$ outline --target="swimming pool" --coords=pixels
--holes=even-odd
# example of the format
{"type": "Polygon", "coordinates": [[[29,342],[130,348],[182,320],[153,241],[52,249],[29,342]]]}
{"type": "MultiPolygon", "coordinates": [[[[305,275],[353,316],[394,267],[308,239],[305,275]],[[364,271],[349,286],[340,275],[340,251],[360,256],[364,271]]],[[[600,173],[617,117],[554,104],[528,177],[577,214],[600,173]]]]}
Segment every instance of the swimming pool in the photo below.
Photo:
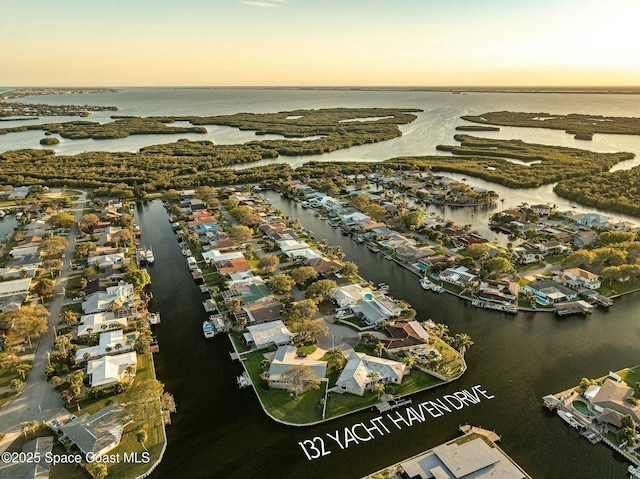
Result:
{"type": "Polygon", "coordinates": [[[417,269],[421,271],[425,271],[429,268],[423,264],[421,263],[416,263],[412,265],[417,269]]]}
{"type": "Polygon", "coordinates": [[[585,416],[589,417],[593,417],[595,415],[588,408],[587,404],[585,402],[578,400],[574,400],[572,403],[573,407],[579,412],[585,416]]]}

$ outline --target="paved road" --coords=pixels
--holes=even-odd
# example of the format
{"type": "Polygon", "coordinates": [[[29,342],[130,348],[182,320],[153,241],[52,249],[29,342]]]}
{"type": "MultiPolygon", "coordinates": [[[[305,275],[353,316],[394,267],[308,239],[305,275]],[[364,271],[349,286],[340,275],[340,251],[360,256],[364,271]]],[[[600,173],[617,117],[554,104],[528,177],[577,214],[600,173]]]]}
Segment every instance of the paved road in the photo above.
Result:
{"type": "MultiPolygon", "coordinates": [[[[56,281],[53,297],[48,307],[50,314],[49,322],[50,326],[49,330],[40,337],[30,373],[21,393],[11,402],[0,409],[0,432],[7,434],[0,442],[0,452],[4,451],[21,433],[20,422],[33,420],[48,421],[57,416],[64,404],[59,392],[55,390],[47,380],[45,370],[48,364],[47,359],[48,353],[52,351],[55,339],[55,332],[64,301],[64,289],[67,283],[78,231],[75,225],[71,230],[68,239],[68,244],[64,252],[66,257],[63,261],[63,268],[56,281]]],[[[82,215],[87,195],[83,193],[75,203],[75,217],[78,222],[82,215]]]]}

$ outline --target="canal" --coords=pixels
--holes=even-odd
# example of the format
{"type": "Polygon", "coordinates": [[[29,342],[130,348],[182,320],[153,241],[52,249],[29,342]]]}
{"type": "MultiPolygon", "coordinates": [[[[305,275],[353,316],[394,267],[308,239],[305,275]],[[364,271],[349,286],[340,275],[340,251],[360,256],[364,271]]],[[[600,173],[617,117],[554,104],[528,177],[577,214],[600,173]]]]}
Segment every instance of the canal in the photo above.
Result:
{"type": "Polygon", "coordinates": [[[439,295],[421,290],[416,276],[353,242],[297,204],[274,193],[266,193],[274,208],[300,221],[304,227],[315,232],[316,239],[325,238],[343,248],[347,260],[355,262],[364,278],[390,284],[390,294],[411,303],[421,320],[430,318],[448,325],[452,333],[467,332],[475,342],[466,356],[469,368],[466,374],[454,383],[413,396],[414,404],[479,384],[496,398],[438,418],[432,418],[342,450],[334,443],[327,442],[329,454],[309,462],[297,443],[317,436],[322,437],[378,416],[371,412],[362,412],[318,426],[297,428],[283,426],[266,417],[251,389],[239,390],[234,379],[243,369],[229,358],[230,344],[224,335],[205,342],[200,326],[206,317],[200,301],[205,298],[193,282],[169,224],[168,217],[159,200],[138,205],[136,215],[143,232],[141,243],[153,247],[156,263],[149,267],[154,295],[152,309],[161,313],[162,324],[155,327],[161,351],[156,357],[157,376],[175,396],[178,411],[167,431],[169,443],[164,460],[152,477],[233,478],[263,477],[268,478],[357,478],[457,436],[459,424],[469,423],[497,431],[503,438],[501,447],[534,478],[586,478],[625,477],[626,464],[604,445],[591,445],[555,415],[542,408],[542,397],[577,384],[582,376],[593,377],[639,363],[637,349],[639,333],[637,294],[618,299],[609,311],[598,310],[588,318],[559,319],[549,314],[522,313],[514,316],[472,308],[469,304],[447,294],[439,295]]]}

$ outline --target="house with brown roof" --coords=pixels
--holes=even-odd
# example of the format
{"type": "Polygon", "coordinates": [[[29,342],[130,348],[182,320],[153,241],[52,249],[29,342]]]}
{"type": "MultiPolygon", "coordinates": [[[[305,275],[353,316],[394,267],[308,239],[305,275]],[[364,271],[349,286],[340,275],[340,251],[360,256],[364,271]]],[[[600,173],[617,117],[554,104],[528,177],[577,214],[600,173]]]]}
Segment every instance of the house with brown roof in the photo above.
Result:
{"type": "Polygon", "coordinates": [[[575,284],[578,287],[584,287],[590,289],[598,289],[601,285],[601,277],[596,274],[580,268],[575,267],[563,271],[564,275],[569,278],[569,285],[575,284]]]}
{"type": "Polygon", "coordinates": [[[320,258],[312,258],[306,261],[307,265],[312,267],[319,273],[323,273],[339,271],[342,267],[341,263],[322,257],[320,258]]]}
{"type": "Polygon", "coordinates": [[[221,262],[216,262],[216,266],[220,274],[225,275],[246,271],[251,271],[251,266],[248,260],[244,258],[238,258],[220,261],[221,262]]]}
{"type": "Polygon", "coordinates": [[[607,378],[602,385],[591,401],[594,406],[599,412],[603,412],[607,409],[612,410],[624,415],[630,415],[637,424],[640,424],[640,406],[631,404],[628,400],[634,393],[634,389],[628,386],[623,382],[617,382],[609,378],[607,378]]]}
{"type": "Polygon", "coordinates": [[[430,348],[429,340],[430,336],[428,332],[422,327],[418,321],[397,321],[386,326],[386,330],[390,337],[380,339],[388,353],[396,353],[400,351],[428,347],[430,348]]]}

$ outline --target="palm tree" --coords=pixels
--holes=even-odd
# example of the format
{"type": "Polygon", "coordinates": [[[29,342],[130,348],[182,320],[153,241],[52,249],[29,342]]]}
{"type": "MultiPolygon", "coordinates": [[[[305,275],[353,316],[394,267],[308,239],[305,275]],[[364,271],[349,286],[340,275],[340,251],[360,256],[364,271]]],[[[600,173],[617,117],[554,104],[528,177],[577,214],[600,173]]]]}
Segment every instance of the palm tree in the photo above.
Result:
{"type": "Polygon", "coordinates": [[[71,310],[67,310],[63,311],[60,317],[61,323],[64,325],[71,325],[76,323],[77,319],[77,315],[71,310]]]}
{"type": "Polygon", "coordinates": [[[415,355],[411,354],[408,355],[403,358],[404,365],[405,363],[410,371],[414,365],[417,363],[417,359],[415,355]]]}
{"type": "Polygon", "coordinates": [[[378,342],[375,347],[375,352],[380,358],[382,355],[383,350],[384,352],[385,347],[383,343],[382,342],[378,342]]]}
{"type": "Polygon", "coordinates": [[[137,439],[142,445],[145,451],[147,451],[147,449],[145,445],[145,443],[148,437],[146,429],[142,429],[136,433],[136,437],[137,439]]]}
{"type": "Polygon", "coordinates": [[[379,372],[373,371],[369,371],[367,374],[367,378],[369,378],[369,381],[368,386],[372,389],[373,389],[375,384],[377,383],[380,376],[379,372]]]}
{"type": "Polygon", "coordinates": [[[328,358],[328,362],[333,368],[333,369],[338,371],[343,369],[347,361],[342,350],[336,347],[335,347],[327,352],[328,358]]]}
{"type": "Polygon", "coordinates": [[[464,355],[467,349],[474,344],[469,335],[465,333],[459,333],[455,335],[453,345],[459,350],[461,355],[464,355]]]}
{"type": "Polygon", "coordinates": [[[377,397],[379,401],[380,399],[382,394],[384,394],[385,390],[385,385],[381,383],[377,383],[376,385],[375,383],[374,389],[377,393],[377,397]]]}

